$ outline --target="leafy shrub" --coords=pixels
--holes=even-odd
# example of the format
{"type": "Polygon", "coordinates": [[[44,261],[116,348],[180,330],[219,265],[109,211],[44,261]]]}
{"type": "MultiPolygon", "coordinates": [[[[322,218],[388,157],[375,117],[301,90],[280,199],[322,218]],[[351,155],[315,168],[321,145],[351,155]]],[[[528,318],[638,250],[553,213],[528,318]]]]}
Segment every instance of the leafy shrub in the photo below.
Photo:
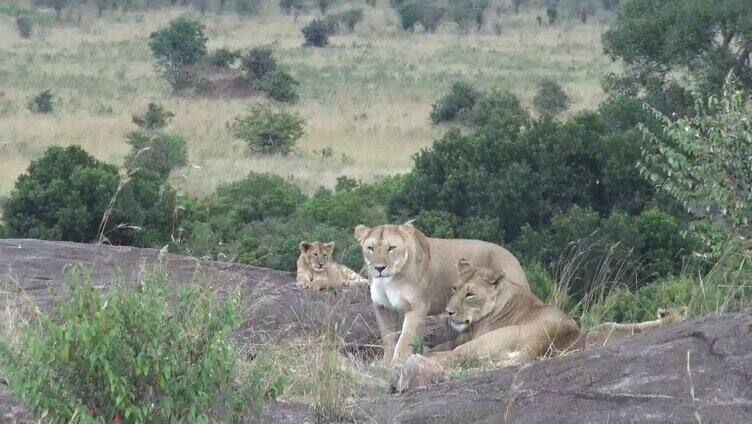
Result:
{"type": "Polygon", "coordinates": [[[262,5],[260,0],[236,0],[235,5],[235,9],[238,14],[243,15],[252,15],[258,13],[260,10],[262,5]]]}
{"type": "Polygon", "coordinates": [[[330,29],[326,22],[318,19],[315,19],[302,29],[302,33],[304,37],[306,46],[323,47],[329,44],[330,29]]]}
{"type": "Polygon", "coordinates": [[[10,232],[5,222],[1,218],[0,221],[0,238],[6,238],[10,236],[10,232]]]}
{"type": "Polygon", "coordinates": [[[96,240],[100,223],[111,198],[116,192],[120,178],[116,167],[99,162],[78,146],[63,147],[55,146],[49,148],[42,157],[32,162],[25,173],[18,177],[13,191],[4,206],[5,219],[12,234],[17,236],[55,240],[66,240],[88,242],[96,240]]]}
{"type": "Polygon", "coordinates": [[[233,50],[225,48],[220,48],[211,53],[208,59],[209,63],[222,68],[229,68],[233,65],[239,60],[241,56],[241,52],[238,50],[233,50]]]}
{"type": "Polygon", "coordinates": [[[260,154],[289,154],[295,146],[296,142],[304,133],[304,121],[297,115],[263,104],[254,104],[249,108],[248,112],[237,117],[234,126],[234,136],[246,143],[252,152],[260,154]]]}
{"type": "Polygon", "coordinates": [[[197,69],[206,56],[207,50],[206,45],[207,39],[204,33],[204,26],[200,22],[187,18],[181,17],[173,20],[166,26],[152,33],[149,38],[149,46],[158,62],[158,66],[173,88],[177,90],[202,86],[203,80],[197,69]]]}
{"type": "Polygon", "coordinates": [[[207,221],[213,230],[222,236],[226,240],[234,240],[242,228],[252,222],[264,220],[266,218],[282,218],[290,216],[305,199],[299,188],[279,177],[270,174],[252,173],[247,177],[241,180],[221,185],[217,189],[206,201],[207,221]]]}
{"type": "Polygon", "coordinates": [[[397,7],[397,11],[400,17],[403,29],[411,31],[414,30],[416,25],[419,24],[428,31],[432,32],[436,30],[440,21],[447,10],[437,5],[431,0],[412,0],[399,3],[397,7]]]}
{"type": "Polygon", "coordinates": [[[334,0],[316,0],[316,3],[318,7],[322,14],[326,14],[331,5],[334,3],[334,0]]]}
{"type": "Polygon", "coordinates": [[[244,74],[244,78],[256,89],[266,92],[272,99],[283,102],[293,102],[298,100],[297,90],[299,83],[288,71],[278,64],[272,53],[271,49],[263,47],[259,47],[248,50],[241,60],[241,70],[244,74]]]}
{"type": "Polygon", "coordinates": [[[181,135],[167,133],[140,130],[129,133],[127,137],[127,142],[131,147],[131,151],[125,160],[126,168],[132,171],[138,169],[144,169],[155,173],[162,178],[167,178],[172,170],[187,164],[187,145],[185,140],[181,135]]]}
{"type": "Polygon", "coordinates": [[[89,277],[73,274],[67,301],[59,303],[55,316],[41,316],[38,321],[22,329],[19,346],[3,345],[1,357],[5,375],[18,395],[36,412],[46,412],[62,422],[160,421],[208,422],[219,399],[224,399],[232,408],[226,419],[239,418],[249,406],[257,406],[263,400],[253,380],[237,381],[242,359],[231,346],[230,336],[240,325],[240,311],[237,296],[220,303],[214,294],[196,285],[175,285],[168,283],[165,272],[156,272],[148,276],[141,284],[114,288],[104,299],[89,277]]]}
{"type": "Polygon", "coordinates": [[[53,96],[51,90],[45,90],[38,93],[31,98],[27,106],[30,111],[34,113],[48,114],[53,112],[53,96]]]}
{"type": "Polygon", "coordinates": [[[460,81],[452,84],[448,93],[434,103],[429,116],[432,123],[439,123],[454,120],[459,114],[471,110],[482,94],[473,86],[469,83],[460,81]]]}
{"type": "Polygon", "coordinates": [[[19,33],[21,37],[27,39],[31,37],[32,31],[33,26],[31,17],[25,15],[21,15],[16,18],[16,22],[19,33]]]}
{"type": "Polygon", "coordinates": [[[256,81],[269,76],[274,71],[278,68],[278,64],[276,60],[273,56],[273,52],[270,48],[262,47],[257,47],[249,50],[244,54],[241,60],[241,68],[246,78],[250,81],[256,81]]]}
{"type": "Polygon", "coordinates": [[[288,14],[296,13],[301,12],[306,10],[306,4],[304,0],[280,0],[279,5],[283,13],[288,14]]]}
{"type": "Polygon", "coordinates": [[[149,102],[145,113],[140,115],[133,114],[132,118],[132,122],[142,129],[149,130],[158,130],[164,128],[174,116],[174,113],[166,109],[161,105],[149,102]]]}
{"type": "Polygon", "coordinates": [[[206,44],[207,39],[204,33],[204,25],[195,20],[183,17],[179,17],[169,22],[169,24],[152,33],[149,38],[149,46],[157,60],[170,64],[172,66],[178,66],[193,65],[199,63],[205,56],[207,52],[206,44]]]}
{"type": "Polygon", "coordinates": [[[91,242],[99,239],[100,235],[113,244],[126,244],[151,247],[169,240],[172,224],[172,213],[175,208],[175,194],[158,175],[145,170],[135,173],[123,186],[117,167],[100,162],[77,146],[64,147],[55,146],[49,148],[42,157],[32,162],[27,171],[18,178],[13,191],[4,206],[5,219],[12,235],[20,237],[91,242]]]}
{"type": "Polygon", "coordinates": [[[556,81],[552,79],[546,78],[541,80],[538,84],[537,90],[533,100],[533,104],[537,112],[542,115],[547,115],[556,116],[567,110],[571,102],[570,97],[556,81]]]}
{"type": "Polygon", "coordinates": [[[480,28],[483,24],[483,18],[484,12],[489,4],[488,0],[450,0],[447,15],[450,20],[458,24],[459,27],[464,30],[480,28]]]}
{"type": "Polygon", "coordinates": [[[299,83],[288,71],[279,67],[266,76],[256,81],[255,84],[256,88],[265,92],[272,99],[280,102],[284,102],[288,103],[297,101],[300,98],[297,92],[299,83]]]}
{"type": "Polygon", "coordinates": [[[364,12],[362,8],[353,8],[337,14],[331,14],[326,17],[327,26],[328,26],[331,34],[338,30],[341,31],[346,29],[349,32],[353,32],[357,24],[363,20],[364,12]]]}
{"type": "Polygon", "coordinates": [[[530,117],[528,112],[523,108],[519,99],[510,90],[500,90],[496,89],[486,93],[484,93],[479,96],[471,108],[464,107],[455,115],[457,119],[469,125],[477,127],[483,127],[493,123],[492,127],[497,128],[509,128],[510,131],[516,131],[519,124],[528,121],[530,117]]]}

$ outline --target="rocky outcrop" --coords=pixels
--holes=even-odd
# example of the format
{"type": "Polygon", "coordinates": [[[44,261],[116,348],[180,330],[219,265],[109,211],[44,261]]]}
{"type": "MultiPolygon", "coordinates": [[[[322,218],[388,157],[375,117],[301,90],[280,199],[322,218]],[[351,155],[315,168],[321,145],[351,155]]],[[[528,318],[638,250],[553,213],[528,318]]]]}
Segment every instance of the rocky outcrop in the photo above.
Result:
{"type": "Polygon", "coordinates": [[[380,423],[546,423],[752,423],[752,317],[745,313],[701,318],[628,338],[611,345],[523,366],[490,371],[439,384],[401,396],[394,396],[361,404],[362,415],[380,423]]]}

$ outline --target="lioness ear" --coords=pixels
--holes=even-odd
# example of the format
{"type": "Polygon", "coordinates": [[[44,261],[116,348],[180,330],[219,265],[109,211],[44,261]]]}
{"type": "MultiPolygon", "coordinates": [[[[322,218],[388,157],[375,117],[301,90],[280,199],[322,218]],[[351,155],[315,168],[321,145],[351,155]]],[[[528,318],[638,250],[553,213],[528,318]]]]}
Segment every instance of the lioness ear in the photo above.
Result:
{"type": "Polygon", "coordinates": [[[334,242],[328,242],[323,245],[326,251],[330,254],[332,254],[334,250],[335,246],[334,242]]]}
{"type": "Polygon", "coordinates": [[[417,243],[416,250],[416,262],[422,262],[426,259],[430,261],[431,255],[430,245],[426,236],[418,229],[413,224],[413,219],[403,224],[400,229],[403,233],[413,237],[417,243]]]}
{"type": "Polygon", "coordinates": [[[361,243],[363,242],[370,232],[371,228],[368,227],[363,225],[357,225],[354,231],[354,234],[356,238],[361,243]]]}
{"type": "Polygon", "coordinates": [[[460,258],[457,265],[459,275],[461,279],[466,280],[472,277],[473,273],[472,265],[470,263],[468,259],[464,258],[460,258]]]}
{"type": "Polygon", "coordinates": [[[311,243],[302,241],[304,242],[300,242],[299,247],[301,253],[305,253],[310,249],[311,245],[311,243]]]}
{"type": "Polygon", "coordinates": [[[680,314],[683,319],[686,319],[688,315],[688,308],[685,306],[684,306],[680,308],[679,311],[680,314]]]}
{"type": "Polygon", "coordinates": [[[667,310],[664,308],[659,308],[657,311],[657,317],[660,318],[664,318],[668,316],[668,310],[667,310]]]}
{"type": "Polygon", "coordinates": [[[487,284],[495,286],[499,285],[502,280],[506,277],[506,273],[502,270],[495,270],[486,280],[487,284]]]}

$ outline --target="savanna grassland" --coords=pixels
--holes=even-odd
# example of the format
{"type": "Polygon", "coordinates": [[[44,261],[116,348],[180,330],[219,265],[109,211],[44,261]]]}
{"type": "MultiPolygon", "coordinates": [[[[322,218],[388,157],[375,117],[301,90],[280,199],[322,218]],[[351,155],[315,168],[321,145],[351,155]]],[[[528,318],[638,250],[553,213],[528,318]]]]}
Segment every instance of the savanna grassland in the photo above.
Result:
{"type": "Polygon", "coordinates": [[[529,105],[535,84],[544,76],[558,79],[572,98],[571,112],[596,108],[605,97],[600,86],[603,77],[618,67],[603,54],[601,37],[613,15],[603,12],[584,24],[568,18],[552,26],[536,24],[540,10],[530,8],[516,15],[506,7],[478,31],[462,34],[454,27],[445,24],[435,33],[414,33],[401,30],[397,14],[385,4],[365,8],[365,18],[352,33],[332,36],[328,48],[303,47],[301,28],[315,16],[314,11],[296,17],[282,14],[276,5],[266,4],[259,15],[243,17],[231,12],[203,16],[210,51],[222,47],[244,49],[255,46],[271,46],[279,59],[300,82],[300,102],[290,107],[306,119],[305,134],[298,144],[299,154],[286,157],[249,155],[243,143],[233,139],[227,125],[251,103],[262,99],[177,97],[157,71],[147,42],[150,33],[179,15],[200,15],[190,8],[172,8],[150,11],[109,11],[97,19],[95,10],[84,9],[66,13],[58,24],[50,17],[32,39],[20,39],[10,7],[0,7],[0,181],[0,197],[9,195],[17,176],[49,146],[78,144],[101,160],[120,165],[129,148],[123,137],[134,128],[130,118],[150,101],[157,101],[176,114],[171,129],[187,137],[190,165],[173,172],[171,181],[181,192],[201,196],[211,193],[220,182],[240,179],[251,171],[270,172],[291,178],[309,194],[319,186],[332,187],[340,174],[366,181],[409,170],[413,154],[441,136],[446,129],[428,122],[432,103],[454,81],[468,79],[481,88],[509,88],[529,105]],[[34,115],[25,108],[30,96],[46,88],[53,91],[56,111],[49,115],[34,115]],[[324,158],[320,151],[330,147],[333,153],[324,158]]]}

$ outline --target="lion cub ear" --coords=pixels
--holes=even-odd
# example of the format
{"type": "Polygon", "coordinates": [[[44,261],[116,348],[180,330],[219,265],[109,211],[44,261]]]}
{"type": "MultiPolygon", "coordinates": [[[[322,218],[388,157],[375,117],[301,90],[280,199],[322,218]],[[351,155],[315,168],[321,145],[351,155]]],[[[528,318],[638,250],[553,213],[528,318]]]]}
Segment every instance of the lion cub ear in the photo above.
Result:
{"type": "Polygon", "coordinates": [[[300,242],[299,247],[301,253],[306,253],[310,248],[312,243],[303,241],[304,242],[300,242]]]}
{"type": "Polygon", "coordinates": [[[324,244],[323,245],[323,246],[326,252],[330,254],[332,254],[334,250],[335,246],[334,242],[329,242],[324,244]]]}
{"type": "Polygon", "coordinates": [[[368,227],[363,225],[357,225],[354,231],[354,234],[356,238],[361,244],[372,230],[368,227]]]}
{"type": "Polygon", "coordinates": [[[496,286],[500,284],[502,280],[506,277],[506,273],[502,270],[494,270],[490,276],[486,279],[486,283],[490,285],[496,286]]]}
{"type": "Polygon", "coordinates": [[[474,273],[473,269],[471,264],[467,258],[460,258],[457,265],[458,273],[461,279],[466,281],[471,278],[474,273]]]}
{"type": "Polygon", "coordinates": [[[657,312],[657,316],[660,320],[660,318],[665,318],[668,316],[669,312],[667,309],[663,308],[658,308],[657,312]]]}

